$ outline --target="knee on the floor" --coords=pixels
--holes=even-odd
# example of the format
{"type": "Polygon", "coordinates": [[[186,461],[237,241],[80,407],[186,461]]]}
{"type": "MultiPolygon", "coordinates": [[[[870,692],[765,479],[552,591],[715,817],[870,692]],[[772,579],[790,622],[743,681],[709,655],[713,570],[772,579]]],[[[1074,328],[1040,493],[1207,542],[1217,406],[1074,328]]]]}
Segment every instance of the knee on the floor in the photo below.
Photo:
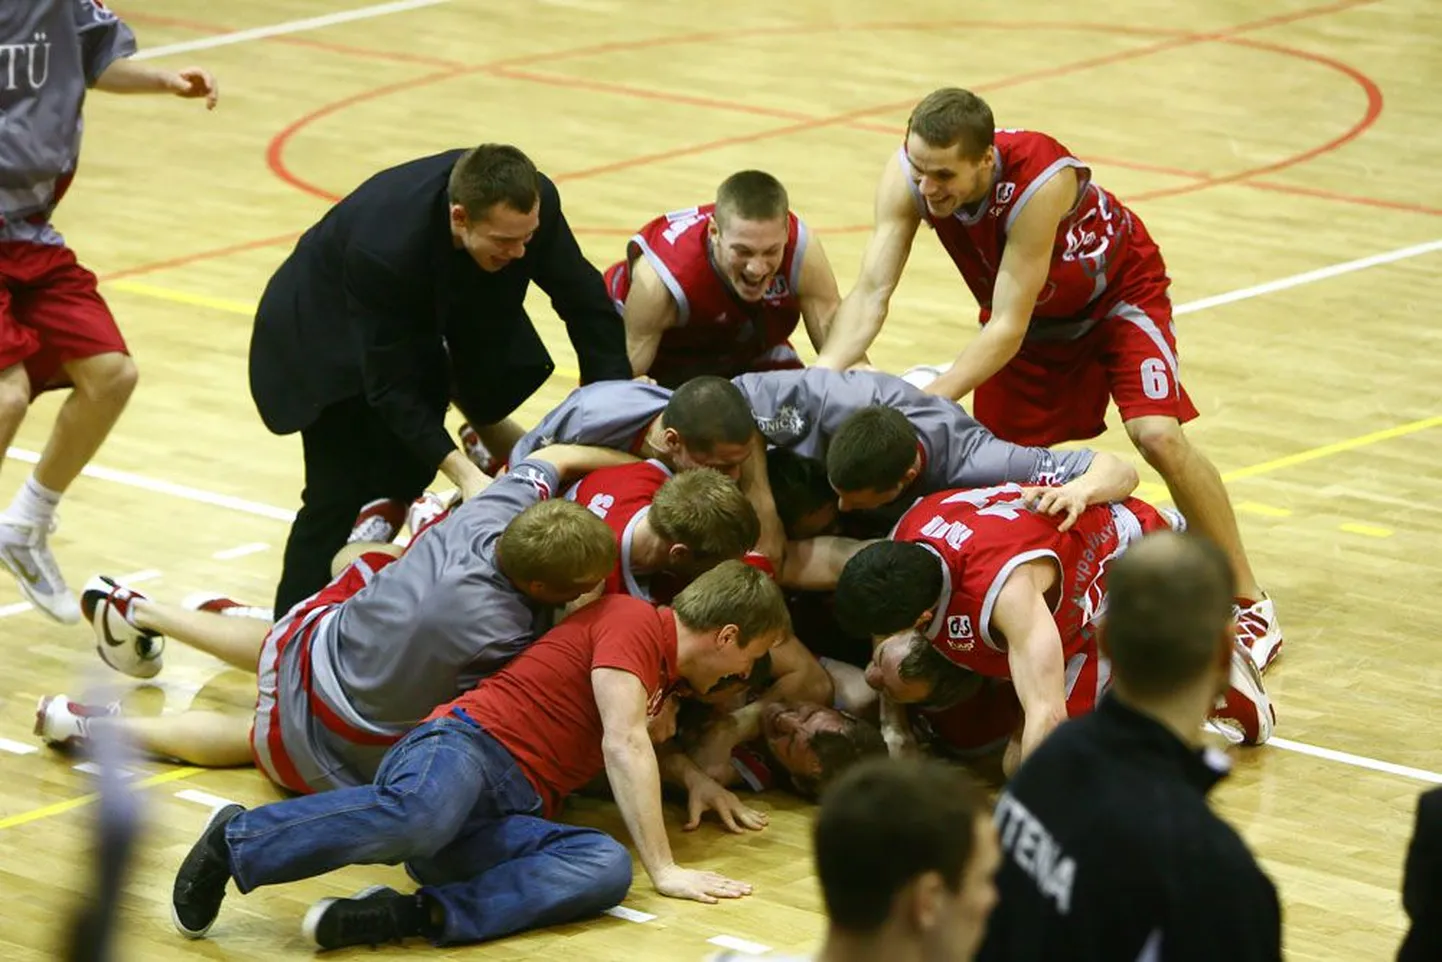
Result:
{"type": "Polygon", "coordinates": [[[593,872],[592,876],[599,911],[622,902],[629,891],[633,880],[632,857],[626,848],[608,835],[597,833],[599,837],[587,861],[593,872]]]}
{"type": "Polygon", "coordinates": [[[76,390],[89,400],[100,403],[125,404],[138,384],[138,368],[130,356],[118,353],[111,353],[86,359],[71,368],[70,373],[76,390]]]}

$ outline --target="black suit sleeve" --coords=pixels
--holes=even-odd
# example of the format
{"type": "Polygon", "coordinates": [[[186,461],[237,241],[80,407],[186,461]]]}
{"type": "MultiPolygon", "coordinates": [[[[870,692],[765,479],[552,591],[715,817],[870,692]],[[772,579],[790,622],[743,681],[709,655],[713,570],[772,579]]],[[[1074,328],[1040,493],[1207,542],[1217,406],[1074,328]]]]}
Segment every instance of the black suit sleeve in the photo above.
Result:
{"type": "Polygon", "coordinates": [[[626,349],[624,325],[607,292],[602,274],[584,256],[562,212],[558,193],[550,181],[542,181],[542,228],[537,235],[538,249],[532,277],[549,297],[554,308],[567,327],[568,335],[577,354],[582,382],[630,379],[633,375],[626,349]]]}
{"type": "Polygon", "coordinates": [[[1411,921],[1411,928],[1397,956],[1398,962],[1434,962],[1442,957],[1442,789],[1435,789],[1421,796],[1418,804],[1416,825],[1407,856],[1403,885],[1403,905],[1411,921]]]}
{"type": "Polygon", "coordinates": [[[346,249],[343,282],[347,311],[360,342],[365,399],[399,438],[425,463],[438,465],[455,447],[444,426],[448,382],[444,348],[439,333],[429,326],[416,307],[432,302],[426,291],[417,288],[415,272],[402,271],[361,247],[353,246],[346,249]]]}

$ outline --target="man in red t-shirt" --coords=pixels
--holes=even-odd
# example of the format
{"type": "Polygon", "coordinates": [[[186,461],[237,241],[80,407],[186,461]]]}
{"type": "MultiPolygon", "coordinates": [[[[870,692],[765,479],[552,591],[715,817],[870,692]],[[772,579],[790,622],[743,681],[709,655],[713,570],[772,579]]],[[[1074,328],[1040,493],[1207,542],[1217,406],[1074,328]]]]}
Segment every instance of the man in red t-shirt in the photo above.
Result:
{"type": "MultiPolygon", "coordinates": [[[[318,875],[351,864],[404,864],[423,887],[412,895],[372,888],[351,899],[322,899],[307,913],[303,931],[321,948],[383,943],[420,935],[442,945],[475,942],[588,917],[618,903],[631,887],[631,860],[625,848],[603,832],[552,822],[563,798],[605,770],[643,866],[660,894],[706,902],[749,895],[750,886],[707,871],[683,869],[673,861],[662,817],[659,764],[647,727],[679,681],[705,692],[725,676],[747,676],[755,662],[791,632],[782,592],[768,576],[738,561],[727,561],[699,577],[677,597],[673,608],[656,608],[626,596],[610,596],[578,611],[477,687],[436,711],[388,752],[372,785],[290,799],[248,811],[235,804],[217,810],[177,873],[171,915],[182,935],[199,939],[211,928],[232,877],[240,891],[318,875]]],[[[694,770],[687,779],[694,793],[707,787],[694,770]]],[[[730,794],[712,791],[709,803],[718,804],[730,794]]]]}

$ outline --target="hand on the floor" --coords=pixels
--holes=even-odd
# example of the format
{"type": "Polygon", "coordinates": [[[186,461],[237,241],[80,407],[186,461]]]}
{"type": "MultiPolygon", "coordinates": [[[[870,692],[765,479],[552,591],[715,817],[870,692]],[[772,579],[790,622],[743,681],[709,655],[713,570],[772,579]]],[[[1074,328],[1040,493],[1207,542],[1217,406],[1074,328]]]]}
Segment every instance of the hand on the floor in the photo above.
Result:
{"type": "Polygon", "coordinates": [[[1051,515],[1066,514],[1057,531],[1064,532],[1070,529],[1088,505],[1084,496],[1069,485],[1064,485],[1059,487],[1028,487],[1023,489],[1023,502],[1038,513],[1051,515]]]}
{"type": "Polygon", "coordinates": [[[739,834],[748,831],[760,831],[769,823],[769,816],[765,813],[747,806],[733,793],[709,777],[692,787],[688,795],[688,821],[683,827],[687,832],[696,829],[707,811],[714,811],[728,831],[739,834]]]}
{"type": "Polygon", "coordinates": [[[740,898],[752,893],[752,888],[750,884],[730,879],[713,872],[685,869],[673,864],[659,871],[653,880],[657,891],[667,897],[686,899],[714,905],[721,898],[740,898]]]}

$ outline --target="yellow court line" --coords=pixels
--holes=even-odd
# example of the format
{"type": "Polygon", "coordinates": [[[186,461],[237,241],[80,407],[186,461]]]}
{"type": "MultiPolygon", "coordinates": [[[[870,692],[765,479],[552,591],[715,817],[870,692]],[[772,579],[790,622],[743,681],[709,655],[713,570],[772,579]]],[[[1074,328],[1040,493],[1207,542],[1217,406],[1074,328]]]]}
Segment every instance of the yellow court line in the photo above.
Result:
{"type": "MultiPolygon", "coordinates": [[[[46,806],[0,819],[0,830],[59,815],[87,805],[99,798],[99,793],[90,793],[85,795],[51,804],[46,806]]],[[[189,778],[202,773],[208,769],[185,767],[157,774],[127,785],[127,788],[141,789],[189,778]]]]}
{"type": "Polygon", "coordinates": [[[1393,530],[1385,527],[1366,524],[1349,522],[1339,525],[1339,529],[1346,532],[1377,538],[1389,537],[1393,535],[1393,530]]]}
{"type": "MultiPolygon", "coordinates": [[[[255,314],[256,304],[205,295],[122,279],[103,283],[119,291],[191,306],[202,307],[253,318],[255,314]]],[[[552,379],[559,378],[567,380],[573,385],[579,383],[580,373],[573,369],[558,367],[551,374],[552,379]]]]}
{"type": "Polygon", "coordinates": [[[1256,476],[1386,440],[1392,439],[1442,425],[1442,416],[1434,416],[1317,447],[1228,472],[1222,474],[1222,479],[1228,482],[1256,476]]]}

